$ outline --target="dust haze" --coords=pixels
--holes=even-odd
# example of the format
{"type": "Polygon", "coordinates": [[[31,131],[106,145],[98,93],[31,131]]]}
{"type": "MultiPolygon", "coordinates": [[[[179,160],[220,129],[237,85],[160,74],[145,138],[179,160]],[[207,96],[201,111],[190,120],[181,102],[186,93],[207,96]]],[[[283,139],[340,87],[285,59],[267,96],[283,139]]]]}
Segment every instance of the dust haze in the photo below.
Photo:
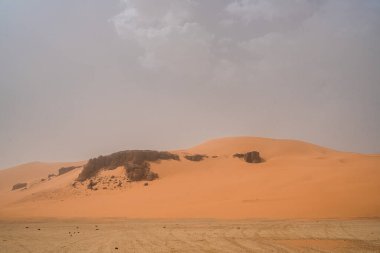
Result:
{"type": "Polygon", "coordinates": [[[379,153],[380,125],[379,117],[380,75],[380,5],[378,1],[331,0],[327,1],[269,1],[231,0],[215,1],[136,0],[114,1],[17,1],[3,0],[0,4],[0,168],[31,161],[75,161],[124,149],[155,149],[164,150],[190,147],[204,140],[224,136],[249,135],[303,140],[341,150],[366,153],[379,153]]]}

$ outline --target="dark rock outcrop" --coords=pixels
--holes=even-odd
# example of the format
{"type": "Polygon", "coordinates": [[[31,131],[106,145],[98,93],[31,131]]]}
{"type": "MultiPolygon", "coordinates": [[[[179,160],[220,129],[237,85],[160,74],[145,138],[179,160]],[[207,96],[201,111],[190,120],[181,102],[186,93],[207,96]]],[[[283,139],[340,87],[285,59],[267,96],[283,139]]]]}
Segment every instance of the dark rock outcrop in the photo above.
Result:
{"type": "Polygon", "coordinates": [[[260,156],[260,153],[257,151],[250,151],[252,152],[242,153],[236,153],[232,156],[238,158],[243,158],[245,162],[250,163],[259,163],[263,162],[263,160],[260,156]]]}
{"type": "Polygon", "coordinates": [[[26,188],[27,187],[27,183],[18,183],[14,185],[13,184],[12,191],[15,190],[23,188],[26,188]]]}
{"type": "Polygon", "coordinates": [[[127,163],[125,166],[129,180],[134,181],[139,181],[146,180],[151,181],[157,178],[158,178],[158,174],[150,171],[150,164],[146,162],[145,162],[142,164],[127,163]]]}
{"type": "Polygon", "coordinates": [[[68,167],[63,167],[58,170],[58,176],[59,176],[63,174],[67,173],[77,168],[81,167],[82,166],[72,166],[68,167]]]}
{"type": "Polygon", "coordinates": [[[133,181],[137,181],[144,180],[147,178],[156,178],[154,175],[150,174],[149,162],[160,160],[179,160],[179,156],[168,152],[164,152],[148,150],[129,150],[125,151],[122,151],[105,156],[100,156],[96,158],[90,159],[81,172],[77,179],[79,181],[83,181],[92,177],[96,175],[100,170],[104,169],[111,170],[116,168],[120,166],[124,166],[126,168],[128,176],[133,181]]]}
{"type": "Polygon", "coordinates": [[[248,163],[258,163],[262,162],[262,158],[260,156],[259,152],[255,151],[250,151],[252,152],[247,152],[244,156],[244,160],[248,163]]]}
{"type": "Polygon", "coordinates": [[[193,161],[201,161],[205,158],[208,158],[208,156],[199,154],[194,154],[196,155],[187,155],[183,156],[188,160],[193,161]]]}

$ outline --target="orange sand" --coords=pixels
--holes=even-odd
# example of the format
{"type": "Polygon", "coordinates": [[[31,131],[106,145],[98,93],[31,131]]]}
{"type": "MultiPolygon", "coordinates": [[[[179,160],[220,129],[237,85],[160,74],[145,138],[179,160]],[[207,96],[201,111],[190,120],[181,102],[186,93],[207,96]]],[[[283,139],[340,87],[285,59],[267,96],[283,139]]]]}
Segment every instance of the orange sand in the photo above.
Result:
{"type": "MultiPolygon", "coordinates": [[[[83,164],[83,162],[59,164],[32,163],[0,171],[0,219],[17,218],[44,218],[48,217],[63,218],[87,217],[160,218],[224,218],[228,219],[253,218],[287,219],[298,218],[341,218],[380,217],[380,155],[368,155],[339,152],[303,142],[249,137],[216,139],[187,150],[173,151],[181,156],[181,161],[163,161],[151,164],[151,169],[159,174],[160,178],[144,186],[144,182],[125,183],[122,188],[92,191],[83,186],[77,188],[71,187],[81,168],[41,183],[40,179],[64,166],[83,164]],[[231,157],[234,153],[251,151],[258,150],[266,162],[259,164],[249,164],[239,159],[231,157]],[[209,158],[199,162],[191,162],[182,157],[186,153],[208,154],[209,158]],[[33,183],[27,190],[10,191],[12,185],[19,182],[33,183]],[[214,155],[219,157],[210,158],[214,155]]],[[[118,177],[124,173],[121,168],[114,171],[103,172],[101,176],[109,176],[114,173],[118,177]]]]}

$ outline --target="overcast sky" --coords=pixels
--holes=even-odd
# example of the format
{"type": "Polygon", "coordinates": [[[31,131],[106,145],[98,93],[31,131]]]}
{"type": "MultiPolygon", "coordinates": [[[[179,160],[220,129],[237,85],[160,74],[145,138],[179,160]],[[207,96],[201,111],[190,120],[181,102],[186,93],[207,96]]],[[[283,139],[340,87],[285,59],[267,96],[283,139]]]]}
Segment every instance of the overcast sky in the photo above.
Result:
{"type": "Polygon", "coordinates": [[[157,0],[126,0],[122,1],[86,0],[0,0],[0,168],[31,161],[74,161],[126,149],[169,149],[186,148],[210,138],[245,135],[302,140],[340,150],[380,154],[380,1],[376,0],[157,0]]]}

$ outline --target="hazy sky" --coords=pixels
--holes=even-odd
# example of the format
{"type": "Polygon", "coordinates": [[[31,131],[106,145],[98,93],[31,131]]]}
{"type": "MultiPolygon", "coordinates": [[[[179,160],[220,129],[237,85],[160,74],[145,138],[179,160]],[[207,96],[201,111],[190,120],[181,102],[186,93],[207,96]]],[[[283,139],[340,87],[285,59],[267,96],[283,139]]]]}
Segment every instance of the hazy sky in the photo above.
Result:
{"type": "Polygon", "coordinates": [[[126,149],[168,149],[185,148],[214,137],[245,135],[303,140],[341,150],[360,152],[380,153],[380,0],[335,0],[126,0],[122,1],[98,0],[0,0],[0,168],[31,161],[74,161],[126,149]]]}

